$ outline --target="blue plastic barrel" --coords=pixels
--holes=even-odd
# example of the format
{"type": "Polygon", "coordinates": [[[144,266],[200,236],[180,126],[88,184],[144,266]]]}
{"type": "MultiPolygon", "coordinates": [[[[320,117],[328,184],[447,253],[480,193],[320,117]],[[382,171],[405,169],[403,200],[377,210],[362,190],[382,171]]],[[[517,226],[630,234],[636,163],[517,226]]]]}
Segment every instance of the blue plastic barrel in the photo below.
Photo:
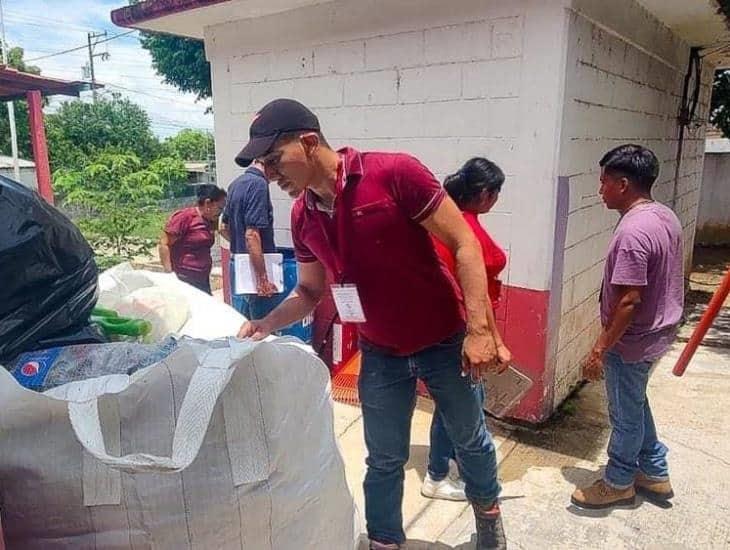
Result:
{"type": "MultiPolygon", "coordinates": [[[[277,252],[282,253],[283,257],[283,267],[284,289],[283,296],[286,297],[295,288],[298,279],[296,259],[293,249],[285,248],[278,248],[277,252]]],[[[312,344],[313,324],[313,314],[311,314],[300,321],[288,327],[276,332],[280,335],[285,335],[294,336],[308,344],[312,344]]]]}

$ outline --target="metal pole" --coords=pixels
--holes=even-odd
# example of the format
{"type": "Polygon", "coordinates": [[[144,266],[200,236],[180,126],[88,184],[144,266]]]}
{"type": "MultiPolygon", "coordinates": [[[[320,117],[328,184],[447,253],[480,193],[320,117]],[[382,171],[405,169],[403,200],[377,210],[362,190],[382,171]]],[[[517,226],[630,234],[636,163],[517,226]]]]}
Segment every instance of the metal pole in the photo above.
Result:
{"type": "Polygon", "coordinates": [[[31,143],[36,166],[36,170],[38,181],[38,193],[50,204],[54,204],[54,199],[47,144],[43,119],[42,98],[40,91],[33,90],[26,93],[28,106],[31,143]]]}
{"type": "Polygon", "coordinates": [[[730,269],[725,274],[723,281],[714,294],[709,303],[706,310],[682,352],[673,370],[673,374],[677,376],[682,376],[693,356],[723,305],[725,300],[730,293],[730,269]]]}
{"type": "MultiPolygon", "coordinates": [[[[11,152],[13,164],[14,177],[16,181],[20,181],[20,173],[16,122],[15,117],[14,104],[11,100],[6,103],[8,113],[8,117],[11,137],[11,152]]],[[[4,14],[2,0],[0,0],[0,31],[2,44],[0,45],[0,49],[2,53],[2,65],[8,65],[7,51],[7,44],[5,36],[4,14]]]]}
{"type": "Polygon", "coordinates": [[[93,102],[96,103],[97,99],[96,85],[94,63],[94,57],[92,39],[92,32],[87,33],[89,60],[90,74],[92,86],[93,102]]]}
{"type": "Polygon", "coordinates": [[[6,103],[7,107],[10,130],[11,138],[11,151],[13,166],[14,179],[20,183],[21,178],[20,174],[19,157],[18,143],[14,104],[12,101],[6,103]]]}

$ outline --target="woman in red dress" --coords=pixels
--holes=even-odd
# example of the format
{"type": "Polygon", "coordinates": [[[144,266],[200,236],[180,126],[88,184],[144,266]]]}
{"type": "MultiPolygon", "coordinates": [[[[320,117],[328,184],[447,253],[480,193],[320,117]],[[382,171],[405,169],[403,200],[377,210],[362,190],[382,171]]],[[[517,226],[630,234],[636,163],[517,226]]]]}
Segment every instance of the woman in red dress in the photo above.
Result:
{"type": "MultiPolygon", "coordinates": [[[[499,276],[506,266],[507,257],[504,251],[491,237],[479,222],[479,215],[489,212],[497,202],[505,177],[501,169],[495,164],[485,158],[476,157],[466,162],[460,170],[446,178],[444,187],[449,195],[456,203],[481,245],[487,277],[489,298],[494,311],[500,304],[501,284],[499,276]]],[[[447,434],[437,407],[434,413],[431,427],[429,461],[427,472],[421,491],[424,496],[431,498],[465,501],[464,486],[462,480],[449,478],[449,460],[455,458],[454,447],[447,434]]],[[[450,271],[455,276],[455,260],[449,249],[438,240],[434,239],[435,249],[450,271]]],[[[511,355],[499,336],[497,344],[500,361],[510,364],[511,355]]]]}

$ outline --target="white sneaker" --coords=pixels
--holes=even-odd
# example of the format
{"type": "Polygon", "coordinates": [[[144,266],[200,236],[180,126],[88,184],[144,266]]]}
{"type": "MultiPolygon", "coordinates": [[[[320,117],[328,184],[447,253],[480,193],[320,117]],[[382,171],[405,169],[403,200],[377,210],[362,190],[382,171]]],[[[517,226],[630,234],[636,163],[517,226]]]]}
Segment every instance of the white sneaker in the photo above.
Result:
{"type": "Polygon", "coordinates": [[[434,481],[427,472],[421,490],[421,494],[428,498],[455,501],[466,501],[465,490],[465,485],[463,481],[452,479],[448,476],[442,480],[438,481],[434,481]]]}

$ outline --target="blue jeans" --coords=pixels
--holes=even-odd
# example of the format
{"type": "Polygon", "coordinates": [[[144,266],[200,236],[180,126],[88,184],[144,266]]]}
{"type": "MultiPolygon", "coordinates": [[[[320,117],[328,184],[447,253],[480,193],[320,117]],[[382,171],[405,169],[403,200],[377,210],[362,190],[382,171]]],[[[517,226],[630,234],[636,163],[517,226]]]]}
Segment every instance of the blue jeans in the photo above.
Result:
{"type": "Polygon", "coordinates": [[[654,422],[646,392],[652,362],[626,363],[617,353],[607,352],[604,362],[605,382],[608,401],[609,415],[612,431],[608,447],[609,458],[605,473],[605,481],[610,485],[619,489],[627,488],[633,485],[635,476],[639,470],[653,480],[668,480],[667,447],[658,440],[654,422]]]}
{"type": "Polygon", "coordinates": [[[263,318],[267,315],[287,297],[286,293],[275,294],[271,297],[264,297],[253,294],[234,294],[235,268],[233,260],[231,260],[230,265],[231,306],[249,320],[258,320],[263,318]]]}
{"type": "Polygon", "coordinates": [[[231,294],[232,306],[248,320],[258,320],[263,318],[271,312],[275,307],[281,303],[286,296],[282,294],[277,294],[269,298],[256,295],[237,295],[231,294]]]}
{"type": "MultiPolygon", "coordinates": [[[[429,460],[427,470],[431,478],[435,481],[440,481],[446,478],[449,472],[449,460],[455,460],[456,456],[454,446],[446,430],[442,416],[438,407],[435,407],[430,430],[430,437],[429,460]]],[[[483,407],[485,396],[484,386],[480,383],[477,387],[480,395],[480,401],[483,407]]]]}
{"type": "Polygon", "coordinates": [[[461,377],[462,333],[424,350],[405,357],[387,355],[361,342],[362,364],[359,380],[359,395],[362,406],[365,441],[368,452],[367,471],[364,482],[365,510],[369,538],[384,543],[404,543],[405,537],[402,522],[402,507],[404,468],[409,456],[411,420],[416,401],[416,380],[421,378],[440,409],[446,431],[454,445],[456,452],[456,460],[465,483],[466,496],[472,502],[488,505],[496,500],[500,491],[497,475],[496,453],[491,436],[485,425],[479,386],[470,383],[469,377],[461,377]]]}

